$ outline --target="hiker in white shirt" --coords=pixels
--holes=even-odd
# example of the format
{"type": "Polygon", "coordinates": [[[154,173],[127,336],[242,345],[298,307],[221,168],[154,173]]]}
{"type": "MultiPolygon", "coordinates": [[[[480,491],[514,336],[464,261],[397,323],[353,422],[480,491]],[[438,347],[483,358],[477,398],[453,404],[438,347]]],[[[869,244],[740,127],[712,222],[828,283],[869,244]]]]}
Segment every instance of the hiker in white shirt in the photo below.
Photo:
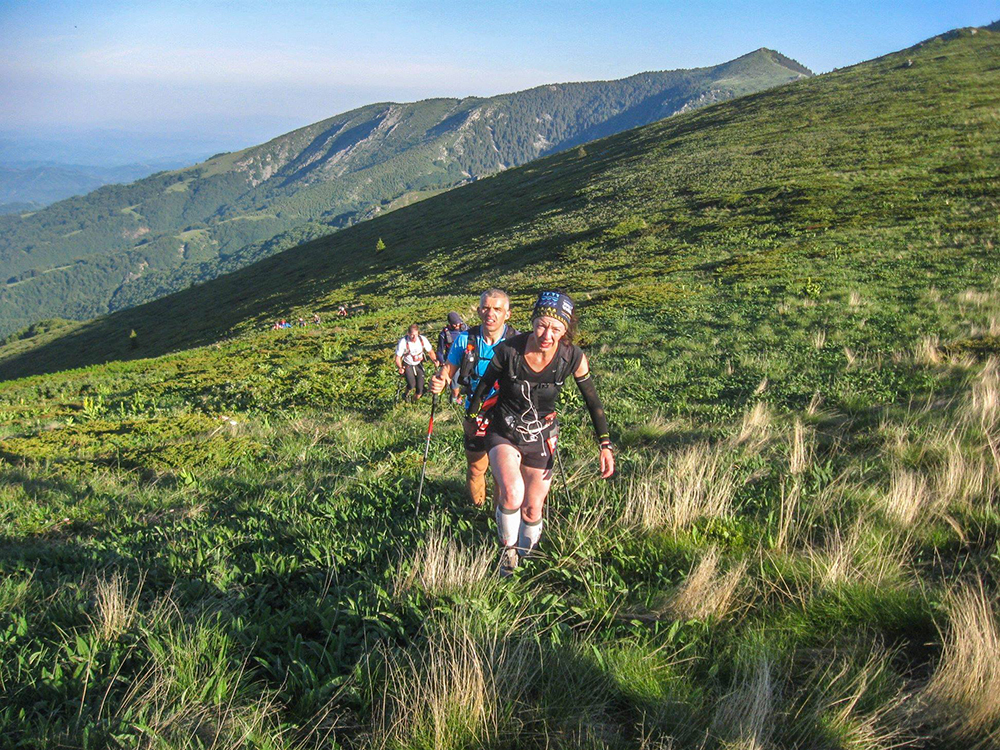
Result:
{"type": "Polygon", "coordinates": [[[425,374],[422,362],[427,354],[435,366],[439,366],[439,362],[430,343],[426,337],[420,334],[418,325],[414,324],[408,328],[408,334],[399,340],[395,352],[395,361],[398,372],[405,377],[407,386],[404,394],[404,398],[408,395],[410,390],[414,390],[415,396],[414,400],[418,400],[423,395],[425,374]]]}

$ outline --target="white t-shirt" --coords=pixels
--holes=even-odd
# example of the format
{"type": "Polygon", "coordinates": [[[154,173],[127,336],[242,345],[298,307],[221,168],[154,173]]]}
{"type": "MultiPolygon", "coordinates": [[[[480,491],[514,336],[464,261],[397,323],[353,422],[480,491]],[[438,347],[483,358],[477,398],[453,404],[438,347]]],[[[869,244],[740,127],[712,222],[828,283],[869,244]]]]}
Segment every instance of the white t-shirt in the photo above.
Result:
{"type": "Polygon", "coordinates": [[[401,357],[403,363],[408,366],[412,366],[420,364],[424,358],[424,351],[429,353],[433,351],[430,343],[425,336],[419,335],[417,341],[411,341],[407,335],[401,338],[396,347],[396,356],[401,357]]]}

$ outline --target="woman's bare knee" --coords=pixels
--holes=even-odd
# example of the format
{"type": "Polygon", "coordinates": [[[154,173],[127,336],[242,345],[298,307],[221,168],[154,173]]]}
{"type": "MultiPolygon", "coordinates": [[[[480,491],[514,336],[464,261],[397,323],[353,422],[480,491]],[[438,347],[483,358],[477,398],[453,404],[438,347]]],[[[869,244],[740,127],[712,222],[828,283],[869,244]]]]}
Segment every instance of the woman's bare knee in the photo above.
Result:
{"type": "Polygon", "coordinates": [[[521,507],[524,500],[524,486],[520,470],[520,455],[516,450],[502,446],[497,446],[490,451],[490,465],[497,484],[497,501],[500,506],[509,510],[515,510],[521,507]]]}
{"type": "Polygon", "coordinates": [[[522,517],[526,523],[536,523],[542,516],[542,508],[548,494],[551,482],[551,471],[528,467],[521,467],[521,472],[524,488],[524,501],[521,507],[522,517]]]}
{"type": "Polygon", "coordinates": [[[529,505],[525,503],[521,505],[521,515],[523,520],[527,523],[536,523],[542,516],[542,506],[529,505]]]}

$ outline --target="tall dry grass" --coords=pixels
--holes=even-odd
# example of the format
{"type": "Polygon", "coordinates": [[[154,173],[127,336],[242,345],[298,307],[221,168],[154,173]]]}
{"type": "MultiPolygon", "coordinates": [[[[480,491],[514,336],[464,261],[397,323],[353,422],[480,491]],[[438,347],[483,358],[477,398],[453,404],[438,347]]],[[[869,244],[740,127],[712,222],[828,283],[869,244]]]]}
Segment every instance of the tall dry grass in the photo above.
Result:
{"type": "Polygon", "coordinates": [[[463,546],[443,529],[436,527],[428,531],[424,544],[397,566],[393,589],[396,595],[401,595],[416,586],[430,595],[449,595],[461,592],[468,592],[478,587],[494,583],[496,578],[497,550],[495,545],[486,543],[473,547],[463,546]]]}
{"type": "Polygon", "coordinates": [[[728,445],[714,447],[700,442],[672,455],[664,462],[655,461],[630,480],[625,497],[623,521],[628,525],[647,530],[667,528],[675,532],[687,528],[700,518],[721,518],[733,515],[732,501],[738,482],[732,462],[734,457],[728,445]]]}
{"type": "Polygon", "coordinates": [[[858,356],[850,347],[846,346],[843,347],[843,351],[847,365],[847,369],[851,369],[855,366],[858,356]]]}
{"type": "Polygon", "coordinates": [[[808,547],[805,554],[810,563],[813,578],[821,587],[828,588],[847,584],[864,583],[877,588],[885,584],[898,581],[902,577],[903,566],[909,547],[909,542],[894,535],[879,532],[869,519],[862,516],[854,522],[846,532],[839,527],[834,527],[821,545],[808,547]]]}
{"type": "Polygon", "coordinates": [[[920,364],[928,366],[936,365],[941,363],[943,355],[941,349],[941,344],[939,336],[935,335],[923,336],[918,343],[914,346],[913,357],[914,361],[920,364]]]}
{"type": "Polygon", "coordinates": [[[919,473],[902,469],[895,469],[891,475],[890,486],[884,500],[886,514],[904,527],[910,527],[922,520],[926,520],[933,506],[936,508],[935,496],[931,493],[926,479],[919,473]]]}
{"type": "Polygon", "coordinates": [[[711,545],[693,568],[685,580],[667,603],[666,611],[678,618],[687,620],[691,619],[704,620],[709,618],[722,619],[739,606],[739,593],[744,584],[748,565],[745,559],[724,572],[720,568],[720,556],[716,547],[711,545]]]}
{"type": "Polygon", "coordinates": [[[964,410],[964,421],[969,425],[978,427],[986,438],[995,441],[997,429],[1000,424],[1000,359],[991,356],[987,361],[978,374],[973,380],[968,398],[964,410]]]}
{"type": "Polygon", "coordinates": [[[179,700],[157,691],[155,686],[147,692],[140,692],[135,697],[135,703],[142,706],[139,712],[142,718],[136,725],[140,738],[136,747],[142,750],[234,750],[266,748],[291,750],[296,745],[282,737],[286,732],[279,722],[280,706],[274,698],[262,696],[251,702],[232,702],[221,704],[206,704],[193,701],[179,700]]]}
{"type": "Polygon", "coordinates": [[[889,486],[881,502],[887,516],[906,528],[925,521],[942,519],[956,525],[951,513],[956,510],[969,511],[994,502],[1000,485],[1000,360],[994,357],[986,361],[972,376],[967,390],[961,397],[948,401],[930,401],[909,412],[901,422],[884,418],[878,429],[885,442],[884,452],[888,457],[905,464],[927,466],[923,471],[895,467],[892,471],[889,486]]]}
{"type": "Polygon", "coordinates": [[[775,724],[776,687],[772,675],[774,666],[772,658],[766,652],[760,652],[744,669],[732,691],[720,701],[712,720],[710,734],[723,742],[727,750],[764,750],[770,746],[770,740],[775,724]]]}
{"type": "Polygon", "coordinates": [[[900,526],[907,529],[942,519],[955,527],[957,523],[950,514],[955,509],[969,511],[982,501],[993,496],[996,485],[994,473],[983,455],[970,455],[970,451],[962,445],[959,438],[953,434],[938,441],[928,437],[928,442],[937,442],[945,456],[930,477],[921,472],[895,467],[891,473],[889,487],[882,499],[882,506],[887,516],[900,526]]]}
{"type": "Polygon", "coordinates": [[[967,509],[971,508],[974,502],[980,502],[996,496],[998,477],[995,469],[986,452],[978,451],[974,453],[965,447],[957,435],[951,434],[945,445],[945,461],[936,473],[934,479],[934,491],[943,507],[958,506],[967,509]]]}
{"type": "Polygon", "coordinates": [[[622,536],[628,534],[629,530],[618,522],[611,501],[605,500],[576,506],[566,510],[557,523],[551,525],[545,530],[546,548],[561,567],[596,568],[602,565],[601,557],[604,550],[614,546],[622,536]]]}
{"type": "Polygon", "coordinates": [[[802,491],[802,484],[799,478],[795,477],[789,485],[782,485],[779,505],[778,528],[775,540],[775,549],[784,551],[798,534],[798,530],[802,527],[807,519],[803,518],[800,510],[802,491]]]}
{"type": "Polygon", "coordinates": [[[735,439],[735,444],[747,450],[756,452],[766,444],[769,438],[773,422],[773,415],[767,404],[763,402],[757,402],[752,408],[745,412],[735,439]]]}
{"type": "Polygon", "coordinates": [[[796,419],[794,423],[789,448],[789,472],[794,476],[801,476],[811,466],[814,450],[811,440],[807,440],[805,428],[801,420],[796,419]]]}
{"type": "Polygon", "coordinates": [[[958,294],[957,298],[960,303],[972,305],[978,307],[987,306],[993,299],[993,295],[988,292],[983,292],[970,288],[958,294]]]}
{"type": "Polygon", "coordinates": [[[957,587],[947,599],[949,627],[943,635],[943,650],[939,663],[921,695],[923,709],[917,716],[917,722],[929,721],[940,733],[960,741],[968,748],[994,748],[1000,746],[1000,626],[994,606],[994,595],[987,594],[982,579],[957,587]]]}
{"type": "Polygon", "coordinates": [[[817,391],[812,396],[805,412],[808,416],[812,417],[816,416],[820,413],[820,409],[824,401],[824,398],[821,393],[817,391]]]}
{"type": "Polygon", "coordinates": [[[180,623],[174,602],[166,600],[157,605],[142,630],[151,657],[146,670],[132,681],[119,709],[109,716],[112,722],[132,727],[137,736],[136,748],[182,750],[239,750],[243,748],[289,748],[291,743],[285,741],[285,729],[280,725],[281,706],[273,695],[258,688],[246,677],[247,661],[235,659],[235,650],[228,636],[210,622],[180,623]]]}
{"type": "Polygon", "coordinates": [[[459,616],[433,628],[421,649],[394,654],[383,650],[381,675],[376,685],[371,746],[376,748],[399,747],[418,747],[445,750],[489,745],[513,730],[511,712],[521,693],[531,683],[540,663],[538,648],[529,641],[509,640],[495,631],[488,636],[477,635],[465,620],[459,616]]]}
{"type": "Polygon", "coordinates": [[[798,676],[790,709],[790,745],[796,747],[811,747],[816,745],[816,729],[835,742],[834,746],[843,750],[889,750],[913,745],[914,737],[899,720],[909,696],[892,671],[892,654],[877,644],[867,653],[840,653],[823,650],[802,654],[803,665],[796,670],[798,676]]]}
{"type": "Polygon", "coordinates": [[[139,607],[139,600],[145,579],[145,575],[140,575],[134,587],[130,587],[128,580],[117,571],[108,576],[98,578],[94,585],[94,614],[91,619],[97,636],[105,640],[111,640],[128,631],[135,623],[139,607]]]}

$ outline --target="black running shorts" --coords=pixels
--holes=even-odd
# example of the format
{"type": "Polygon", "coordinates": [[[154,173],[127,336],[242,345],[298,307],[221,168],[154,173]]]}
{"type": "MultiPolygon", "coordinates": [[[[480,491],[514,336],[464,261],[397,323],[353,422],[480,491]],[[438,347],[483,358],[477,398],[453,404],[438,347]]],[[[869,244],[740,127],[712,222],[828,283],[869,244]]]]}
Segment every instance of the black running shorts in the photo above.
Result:
{"type": "Polygon", "coordinates": [[[499,445],[509,445],[515,448],[521,455],[521,462],[523,466],[536,469],[552,470],[554,462],[554,452],[556,445],[556,439],[554,435],[547,440],[540,439],[531,443],[520,445],[499,434],[494,430],[490,430],[485,437],[488,451],[499,445]]]}

